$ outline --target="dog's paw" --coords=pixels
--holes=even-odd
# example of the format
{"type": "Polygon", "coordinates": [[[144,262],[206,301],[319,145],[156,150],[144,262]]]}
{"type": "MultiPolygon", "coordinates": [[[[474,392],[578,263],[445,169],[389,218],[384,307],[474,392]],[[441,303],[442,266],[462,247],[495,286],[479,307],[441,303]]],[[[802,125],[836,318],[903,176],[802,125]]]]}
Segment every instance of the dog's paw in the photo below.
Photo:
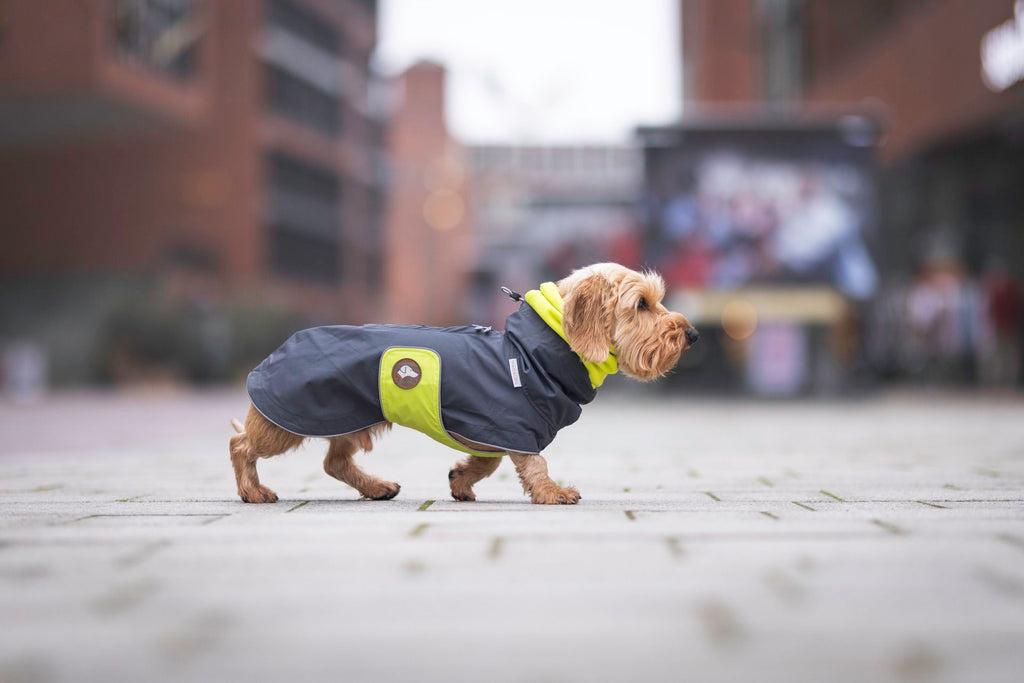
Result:
{"type": "Polygon", "coordinates": [[[402,487],[396,482],[389,482],[381,480],[375,483],[365,491],[360,492],[367,498],[373,500],[390,500],[397,496],[402,487]]]}
{"type": "Polygon", "coordinates": [[[534,504],[561,504],[570,505],[578,503],[581,497],[578,491],[572,487],[561,487],[553,485],[535,488],[531,494],[531,499],[534,504]]]}
{"type": "Polygon", "coordinates": [[[262,485],[257,485],[256,487],[238,491],[242,500],[247,503],[274,503],[278,501],[278,497],[276,493],[270,489],[262,485]]]}
{"type": "Polygon", "coordinates": [[[465,502],[471,502],[476,500],[475,494],[473,493],[472,489],[463,488],[452,485],[451,490],[451,494],[454,500],[465,502]]]}
{"type": "Polygon", "coordinates": [[[467,502],[477,500],[471,486],[467,486],[462,478],[466,470],[457,467],[450,470],[448,475],[450,486],[451,494],[454,500],[467,502]]]}

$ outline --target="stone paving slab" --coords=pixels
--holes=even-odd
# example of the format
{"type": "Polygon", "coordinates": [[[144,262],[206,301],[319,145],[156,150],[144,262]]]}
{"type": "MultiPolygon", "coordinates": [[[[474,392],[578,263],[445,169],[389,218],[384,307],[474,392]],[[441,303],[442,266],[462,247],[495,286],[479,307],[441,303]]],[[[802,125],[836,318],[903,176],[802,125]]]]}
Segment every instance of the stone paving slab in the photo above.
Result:
{"type": "Polygon", "coordinates": [[[246,505],[237,501],[227,452],[228,418],[245,414],[245,396],[232,393],[63,394],[35,407],[0,407],[0,681],[195,681],[232,680],[455,681],[1018,681],[1024,665],[1024,403],[1019,397],[884,396],[859,402],[769,403],[681,400],[648,394],[607,392],[546,453],[553,477],[578,486],[585,497],[578,507],[534,507],[524,498],[508,462],[477,487],[478,503],[457,503],[448,497],[446,473],[457,455],[410,431],[398,429],[362,461],[368,470],[403,483],[399,498],[385,502],[367,501],[321,472],[322,444],[259,464],[262,479],[282,496],[276,505],[246,505]]]}

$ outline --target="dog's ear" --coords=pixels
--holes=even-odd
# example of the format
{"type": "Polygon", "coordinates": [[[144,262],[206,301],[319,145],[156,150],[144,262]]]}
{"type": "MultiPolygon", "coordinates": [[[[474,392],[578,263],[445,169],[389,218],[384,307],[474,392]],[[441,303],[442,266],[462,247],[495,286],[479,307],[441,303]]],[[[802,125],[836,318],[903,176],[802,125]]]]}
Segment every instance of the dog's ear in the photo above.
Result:
{"type": "Polygon", "coordinates": [[[570,347],[588,361],[597,363],[604,362],[609,357],[611,319],[612,313],[612,285],[603,275],[595,273],[570,283],[564,295],[563,328],[570,347]]]}

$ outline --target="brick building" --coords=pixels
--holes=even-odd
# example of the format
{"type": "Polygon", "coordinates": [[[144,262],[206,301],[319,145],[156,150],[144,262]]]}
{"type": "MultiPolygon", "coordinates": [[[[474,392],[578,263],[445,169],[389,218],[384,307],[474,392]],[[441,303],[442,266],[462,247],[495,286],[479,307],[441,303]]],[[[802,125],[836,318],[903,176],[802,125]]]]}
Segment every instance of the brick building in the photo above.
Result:
{"type": "Polygon", "coordinates": [[[1017,189],[1024,172],[1024,3],[1008,0],[869,0],[854,3],[834,0],[681,0],[686,112],[752,104],[764,112],[798,113],[868,111],[879,117],[886,131],[879,153],[883,166],[880,263],[887,273],[907,272],[927,253],[950,250],[961,255],[968,270],[979,272],[993,256],[1010,260],[1018,273],[1024,273],[1024,199],[1017,189]]]}
{"type": "Polygon", "coordinates": [[[882,136],[878,142],[878,236],[873,254],[883,282],[869,314],[864,342],[875,368],[884,376],[936,381],[980,381],[997,385],[1019,381],[1024,337],[1020,292],[1024,271],[1024,198],[1019,189],[1024,173],[1024,2],[1008,0],[681,0],[686,116],[724,118],[742,109],[744,115],[799,126],[804,121],[866,112],[881,124],[882,136]]]}
{"type": "Polygon", "coordinates": [[[399,323],[445,325],[465,322],[467,278],[473,267],[476,251],[467,205],[470,188],[465,149],[450,135],[447,128],[445,96],[446,70],[441,64],[423,61],[411,66],[392,83],[387,144],[391,173],[390,191],[385,220],[388,260],[386,265],[387,319],[399,323]]]}
{"type": "Polygon", "coordinates": [[[375,0],[99,0],[11,0],[0,4],[0,202],[5,248],[0,251],[0,269],[5,283],[3,336],[21,335],[49,349],[57,379],[89,379],[85,352],[72,353],[54,329],[73,329],[87,348],[101,344],[103,322],[136,291],[163,292],[168,281],[176,282],[195,298],[295,310],[308,320],[363,321],[379,303],[383,266],[380,224],[384,200],[382,123],[372,110],[370,56],[376,41],[375,0]]]}

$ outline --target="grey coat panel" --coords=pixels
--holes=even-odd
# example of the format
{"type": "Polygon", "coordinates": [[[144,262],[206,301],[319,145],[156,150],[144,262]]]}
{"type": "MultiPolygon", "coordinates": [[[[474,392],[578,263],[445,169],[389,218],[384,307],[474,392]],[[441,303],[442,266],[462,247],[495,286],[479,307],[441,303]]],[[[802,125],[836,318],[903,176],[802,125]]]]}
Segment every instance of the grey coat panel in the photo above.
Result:
{"type": "Polygon", "coordinates": [[[255,408],[276,425],[299,435],[322,437],[350,433],[384,421],[379,392],[380,360],[384,350],[393,347],[427,348],[436,352],[441,360],[441,415],[446,430],[478,443],[523,453],[539,453],[552,441],[558,430],[578,420],[581,404],[589,403],[595,396],[585,366],[567,344],[525,303],[507,319],[505,332],[472,326],[443,328],[403,325],[332,326],[307,329],[295,334],[250,373],[246,387],[255,408]],[[515,387],[508,362],[517,358],[522,386],[515,387]]]}

